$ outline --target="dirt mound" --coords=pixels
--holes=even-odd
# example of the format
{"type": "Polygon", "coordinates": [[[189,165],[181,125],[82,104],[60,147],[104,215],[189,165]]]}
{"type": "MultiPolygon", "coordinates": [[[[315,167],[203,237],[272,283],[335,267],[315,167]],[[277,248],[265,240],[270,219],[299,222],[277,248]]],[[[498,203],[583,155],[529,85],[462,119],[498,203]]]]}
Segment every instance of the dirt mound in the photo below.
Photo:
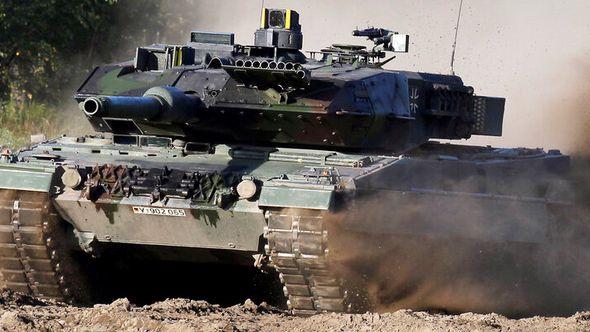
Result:
{"type": "Polygon", "coordinates": [[[461,331],[534,330],[590,330],[590,312],[580,313],[567,318],[536,317],[517,320],[512,320],[497,314],[482,315],[469,313],[458,315],[445,315],[405,310],[383,314],[372,313],[358,314],[324,314],[305,318],[289,316],[263,303],[258,305],[248,299],[244,304],[225,308],[202,301],[183,299],[171,299],[141,307],[135,306],[126,299],[119,299],[109,304],[96,305],[90,308],[75,307],[49,301],[40,300],[9,291],[3,291],[0,295],[0,329],[10,331],[52,331],[61,330],[84,331],[278,331],[288,330],[293,331],[369,331],[376,330],[399,331],[415,331],[419,330],[440,331],[456,330],[461,331]]]}
{"type": "Polygon", "coordinates": [[[0,293],[0,305],[5,306],[23,306],[27,305],[34,306],[41,306],[54,305],[59,306],[64,304],[48,300],[40,299],[31,296],[16,292],[6,288],[3,288],[0,293]]]}

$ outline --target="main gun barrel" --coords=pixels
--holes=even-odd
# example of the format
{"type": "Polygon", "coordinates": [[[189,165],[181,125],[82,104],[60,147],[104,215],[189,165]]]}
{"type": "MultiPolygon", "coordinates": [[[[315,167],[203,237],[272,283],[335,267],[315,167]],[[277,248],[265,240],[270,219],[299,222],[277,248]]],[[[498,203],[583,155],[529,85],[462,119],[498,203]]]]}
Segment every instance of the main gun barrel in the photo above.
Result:
{"type": "Polygon", "coordinates": [[[165,87],[154,87],[145,92],[143,96],[94,96],[86,99],[81,103],[81,108],[88,117],[114,118],[125,119],[145,119],[156,122],[182,123],[193,119],[198,111],[204,107],[202,101],[196,96],[186,94],[176,88],[167,86],[165,87]]]}
{"type": "Polygon", "coordinates": [[[102,96],[100,97],[90,97],[85,100],[82,105],[82,110],[90,117],[126,118],[145,118],[150,119],[156,117],[161,111],[163,107],[162,103],[158,98],[150,96],[146,97],[112,96],[102,96]]]}

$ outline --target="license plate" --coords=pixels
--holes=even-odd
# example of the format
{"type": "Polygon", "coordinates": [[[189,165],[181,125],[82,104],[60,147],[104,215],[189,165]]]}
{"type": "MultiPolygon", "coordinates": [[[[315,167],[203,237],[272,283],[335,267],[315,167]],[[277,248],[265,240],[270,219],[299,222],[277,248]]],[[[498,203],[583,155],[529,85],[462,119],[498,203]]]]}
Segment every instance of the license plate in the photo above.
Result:
{"type": "Polygon", "coordinates": [[[136,214],[157,215],[161,216],[184,217],[186,216],[185,210],[181,209],[166,208],[148,207],[143,207],[133,206],[133,212],[136,214]]]}

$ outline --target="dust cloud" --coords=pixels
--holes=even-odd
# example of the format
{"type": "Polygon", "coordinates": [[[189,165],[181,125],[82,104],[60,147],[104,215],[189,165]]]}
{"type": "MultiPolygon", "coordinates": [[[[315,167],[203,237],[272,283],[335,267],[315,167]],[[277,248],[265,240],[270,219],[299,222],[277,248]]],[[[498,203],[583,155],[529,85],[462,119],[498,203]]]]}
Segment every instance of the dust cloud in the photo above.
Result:
{"type": "MultiPolygon", "coordinates": [[[[590,158],[590,63],[587,59],[586,62],[579,60],[576,65],[580,68],[579,72],[576,76],[572,77],[573,81],[577,83],[577,87],[572,88],[572,97],[566,101],[561,105],[556,105],[554,114],[559,112],[559,116],[556,120],[555,130],[563,133],[564,140],[563,144],[571,148],[571,153],[575,156],[583,157],[585,159],[590,158]]],[[[550,112],[542,114],[546,117],[550,117],[550,112]]]]}
{"type": "MultiPolygon", "coordinates": [[[[482,207],[476,203],[458,199],[442,206],[417,202],[389,212],[389,217],[383,217],[384,196],[362,203],[357,202],[354,208],[362,218],[350,218],[357,226],[344,225],[336,215],[330,227],[330,257],[338,274],[344,277],[348,287],[352,290],[349,294],[354,306],[366,310],[390,312],[402,309],[426,310],[450,313],[472,312],[483,313],[495,312],[511,317],[529,317],[535,315],[567,315],[590,308],[590,291],[586,285],[590,271],[590,246],[586,243],[590,233],[588,218],[568,212],[566,217],[546,223],[542,218],[534,218],[521,210],[525,204],[504,207],[504,212],[509,218],[504,225],[487,223],[482,207]],[[441,229],[424,233],[422,229],[424,210],[432,209],[434,215],[452,212],[455,216],[451,221],[434,219],[441,229]],[[548,236],[532,237],[529,241],[501,240],[522,233],[539,231],[546,226],[548,236]],[[392,228],[406,225],[407,231],[386,233],[375,230],[380,222],[392,228]]],[[[388,200],[387,206],[396,205],[388,200]]],[[[540,209],[539,214],[548,212],[540,209]]]]}

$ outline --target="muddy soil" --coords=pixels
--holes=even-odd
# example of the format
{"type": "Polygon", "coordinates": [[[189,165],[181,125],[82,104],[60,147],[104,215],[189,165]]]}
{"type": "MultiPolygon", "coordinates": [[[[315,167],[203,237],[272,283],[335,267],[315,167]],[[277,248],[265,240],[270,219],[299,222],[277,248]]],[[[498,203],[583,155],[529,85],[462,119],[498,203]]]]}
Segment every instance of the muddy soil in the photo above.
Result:
{"type": "Polygon", "coordinates": [[[126,299],[119,299],[109,304],[96,305],[88,308],[75,307],[55,302],[41,300],[4,290],[0,294],[0,330],[5,331],[201,331],[450,331],[496,331],[500,330],[521,331],[545,331],[549,330],[570,331],[590,331],[590,312],[578,313],[568,318],[554,317],[537,317],[514,320],[495,314],[484,315],[468,313],[457,315],[447,315],[405,310],[382,314],[373,313],[357,314],[324,314],[305,318],[289,316],[263,303],[258,305],[248,299],[244,304],[224,308],[202,301],[182,299],[171,299],[144,306],[135,306],[126,299]]]}

